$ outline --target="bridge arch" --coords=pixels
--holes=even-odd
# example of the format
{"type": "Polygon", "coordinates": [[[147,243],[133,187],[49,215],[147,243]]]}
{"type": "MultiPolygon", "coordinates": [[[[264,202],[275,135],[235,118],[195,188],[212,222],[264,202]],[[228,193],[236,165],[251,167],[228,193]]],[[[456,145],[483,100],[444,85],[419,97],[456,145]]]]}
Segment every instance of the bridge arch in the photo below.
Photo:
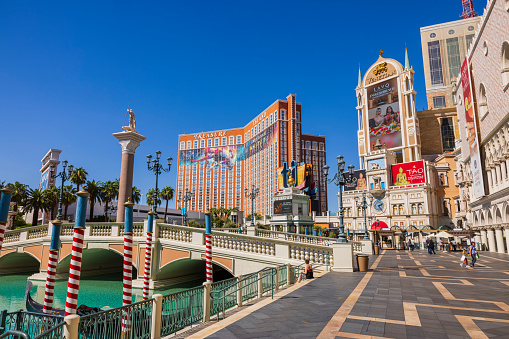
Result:
{"type": "MultiPolygon", "coordinates": [[[[182,281],[201,280],[205,281],[205,259],[192,259],[188,257],[186,258],[180,258],[172,261],[166,264],[159,269],[156,275],[156,280],[166,280],[171,279],[177,282],[182,281]]],[[[232,269],[218,262],[213,261],[213,273],[214,281],[222,280],[233,277],[232,269]]]]}
{"type": "MultiPolygon", "coordinates": [[[[119,253],[117,250],[109,248],[92,248],[83,250],[81,271],[82,276],[89,276],[116,273],[121,273],[123,270],[123,254],[119,253]]],[[[68,254],[60,260],[57,266],[57,274],[69,273],[71,254],[68,254]]],[[[136,279],[137,275],[137,268],[134,261],[133,263],[133,279],[136,279]]],[[[135,256],[132,260],[136,260],[135,256]]]]}
{"type": "Polygon", "coordinates": [[[14,251],[5,254],[0,257],[0,274],[28,273],[32,273],[39,272],[40,268],[40,262],[38,258],[33,254],[28,252],[18,252],[14,251]]]}

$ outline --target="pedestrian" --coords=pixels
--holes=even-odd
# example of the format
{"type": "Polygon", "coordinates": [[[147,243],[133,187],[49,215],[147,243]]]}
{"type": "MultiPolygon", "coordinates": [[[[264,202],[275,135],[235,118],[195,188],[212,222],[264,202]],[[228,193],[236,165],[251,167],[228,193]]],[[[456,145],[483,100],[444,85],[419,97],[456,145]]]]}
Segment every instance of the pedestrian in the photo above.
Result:
{"type": "Polygon", "coordinates": [[[475,243],[473,242],[472,241],[470,245],[468,248],[468,254],[470,254],[471,258],[471,267],[474,267],[475,263],[477,260],[478,256],[477,252],[475,248],[475,243]]]}
{"type": "Polygon", "coordinates": [[[451,244],[454,252],[455,251],[457,250],[457,242],[455,240],[451,240],[451,244]]]}
{"type": "Polygon", "coordinates": [[[431,256],[431,254],[436,254],[435,251],[435,244],[432,239],[430,239],[428,245],[428,252],[431,256]]]}
{"type": "Polygon", "coordinates": [[[444,250],[444,244],[442,240],[443,239],[439,239],[439,250],[442,251],[444,250]]]}
{"type": "Polygon", "coordinates": [[[410,241],[411,243],[411,252],[413,252],[415,247],[415,242],[413,238],[412,237],[410,241]]]}
{"type": "Polygon", "coordinates": [[[462,255],[460,259],[460,266],[463,267],[468,267],[468,263],[467,254],[465,250],[463,250],[462,253],[462,255]]]}
{"type": "Polygon", "coordinates": [[[410,251],[411,253],[412,247],[411,239],[409,237],[407,244],[409,253],[410,251]]]}

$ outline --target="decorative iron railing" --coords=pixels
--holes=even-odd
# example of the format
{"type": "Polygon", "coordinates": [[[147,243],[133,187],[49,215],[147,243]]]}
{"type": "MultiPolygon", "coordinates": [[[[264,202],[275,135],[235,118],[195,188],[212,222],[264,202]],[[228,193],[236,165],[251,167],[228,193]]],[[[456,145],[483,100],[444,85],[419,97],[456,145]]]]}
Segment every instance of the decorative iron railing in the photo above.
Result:
{"type": "Polygon", "coordinates": [[[99,339],[110,338],[141,339],[150,338],[151,332],[152,305],[153,299],[149,299],[143,301],[97,313],[81,317],[78,330],[79,334],[78,338],[83,339],[99,339]]]}
{"type": "Polygon", "coordinates": [[[211,297],[215,293],[224,294],[224,297],[220,298],[211,298],[211,316],[218,314],[221,310],[225,309],[226,310],[232,308],[238,304],[237,298],[237,294],[232,292],[237,290],[238,277],[236,277],[229,279],[225,280],[214,283],[211,286],[211,297]]]}
{"type": "Polygon", "coordinates": [[[168,335],[174,333],[203,319],[203,300],[204,286],[198,287],[179,292],[164,296],[162,302],[161,335],[168,335]]]}
{"type": "MultiPolygon", "coordinates": [[[[31,338],[49,338],[51,337],[41,337],[41,335],[51,332],[57,327],[63,324],[63,318],[59,316],[55,316],[29,312],[18,310],[20,311],[12,312],[2,311],[0,314],[0,334],[10,330],[19,331],[25,333],[31,338]]],[[[53,336],[52,338],[60,338],[57,336],[53,336]]]]}

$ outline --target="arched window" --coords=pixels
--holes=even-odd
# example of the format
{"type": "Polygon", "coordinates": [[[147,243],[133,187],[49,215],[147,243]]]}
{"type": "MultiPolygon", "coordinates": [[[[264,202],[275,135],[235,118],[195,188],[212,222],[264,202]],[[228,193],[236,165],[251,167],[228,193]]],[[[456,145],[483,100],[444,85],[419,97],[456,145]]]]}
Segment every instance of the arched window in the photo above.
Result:
{"type": "Polygon", "coordinates": [[[502,49],[502,70],[501,70],[504,89],[505,91],[509,85],[509,42],[505,41],[503,44],[502,49]]]}
{"type": "Polygon", "coordinates": [[[479,109],[481,120],[489,113],[487,99],[485,86],[482,82],[479,87],[479,109]]]}

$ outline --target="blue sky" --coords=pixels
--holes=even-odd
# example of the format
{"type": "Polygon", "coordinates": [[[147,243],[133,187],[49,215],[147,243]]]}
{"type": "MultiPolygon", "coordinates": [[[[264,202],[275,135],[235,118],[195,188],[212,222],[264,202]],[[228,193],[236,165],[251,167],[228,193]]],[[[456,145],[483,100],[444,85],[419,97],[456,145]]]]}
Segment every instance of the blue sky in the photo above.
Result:
{"type": "MultiPolygon", "coordinates": [[[[2,2],[0,13],[0,114],[2,129],[0,152],[0,180],[23,182],[35,188],[39,184],[41,159],[50,148],[62,149],[61,159],[88,170],[90,179],[105,181],[120,177],[121,148],[112,133],[120,131],[129,100],[137,118],[137,130],[148,138],[137,149],[133,183],[145,192],[154,185],[155,177],[146,168],[145,155],[161,150],[163,158],[171,156],[176,160],[178,134],[230,128],[242,126],[273,102],[295,92],[302,105],[303,132],[327,135],[327,163],[333,167],[336,155],[343,154],[348,162],[358,166],[356,139],[357,118],[355,92],[359,63],[363,72],[377,59],[379,50],[383,48],[385,56],[404,62],[405,43],[415,72],[418,111],[426,107],[419,27],[460,19],[461,0],[416,2],[414,1],[381,1],[229,1],[101,2],[89,1],[84,3],[25,1],[2,2]]],[[[176,167],[161,176],[160,184],[175,187],[176,167]]],[[[337,209],[336,188],[329,185],[329,205],[332,212],[337,209]]],[[[481,12],[485,1],[474,3],[476,11],[481,12]]]]}

